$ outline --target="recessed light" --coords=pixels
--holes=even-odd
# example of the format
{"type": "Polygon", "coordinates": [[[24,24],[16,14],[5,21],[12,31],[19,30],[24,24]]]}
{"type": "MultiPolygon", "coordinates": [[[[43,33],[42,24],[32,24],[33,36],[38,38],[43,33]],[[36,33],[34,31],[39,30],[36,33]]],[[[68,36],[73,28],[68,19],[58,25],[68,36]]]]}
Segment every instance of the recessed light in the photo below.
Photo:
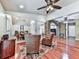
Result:
{"type": "Polygon", "coordinates": [[[16,17],[15,16],[16,20],[20,19],[17,17],[16,17]]]}
{"type": "Polygon", "coordinates": [[[22,9],[24,8],[24,5],[22,5],[18,6],[22,9]]]}
{"type": "Polygon", "coordinates": [[[33,20],[32,19],[31,24],[34,24],[35,21],[33,20]]]}

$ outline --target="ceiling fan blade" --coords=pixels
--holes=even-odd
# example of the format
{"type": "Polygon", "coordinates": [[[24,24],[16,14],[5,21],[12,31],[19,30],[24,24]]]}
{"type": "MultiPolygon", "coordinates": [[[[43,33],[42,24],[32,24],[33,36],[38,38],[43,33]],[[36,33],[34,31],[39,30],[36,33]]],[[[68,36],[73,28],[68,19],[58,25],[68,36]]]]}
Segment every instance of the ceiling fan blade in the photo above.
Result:
{"type": "Polygon", "coordinates": [[[62,7],[61,6],[53,5],[53,8],[57,9],[61,9],[62,7]]]}
{"type": "Polygon", "coordinates": [[[45,0],[46,3],[48,3],[48,0],[45,0]]]}
{"type": "Polygon", "coordinates": [[[50,0],[48,1],[52,2],[54,1],[50,0]]]}
{"type": "Polygon", "coordinates": [[[53,5],[53,1],[52,0],[48,0],[50,1],[50,5],[53,5]]]}
{"type": "Polygon", "coordinates": [[[44,6],[37,9],[38,10],[39,10],[47,7],[48,6],[44,6]]]}
{"type": "Polygon", "coordinates": [[[61,0],[54,0],[53,2],[55,3],[61,0]]]}
{"type": "Polygon", "coordinates": [[[49,4],[53,1],[51,0],[45,0],[46,3],[49,4]]]}

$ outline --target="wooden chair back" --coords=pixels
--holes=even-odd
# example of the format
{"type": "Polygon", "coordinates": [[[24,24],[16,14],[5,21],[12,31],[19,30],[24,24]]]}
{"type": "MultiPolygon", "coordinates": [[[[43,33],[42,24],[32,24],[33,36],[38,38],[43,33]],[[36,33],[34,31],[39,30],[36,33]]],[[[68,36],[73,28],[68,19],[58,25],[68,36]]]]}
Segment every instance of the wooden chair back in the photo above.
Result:
{"type": "Polygon", "coordinates": [[[32,35],[32,39],[29,39],[29,41],[27,41],[27,53],[38,53],[39,51],[40,43],[41,35],[32,35]]]}

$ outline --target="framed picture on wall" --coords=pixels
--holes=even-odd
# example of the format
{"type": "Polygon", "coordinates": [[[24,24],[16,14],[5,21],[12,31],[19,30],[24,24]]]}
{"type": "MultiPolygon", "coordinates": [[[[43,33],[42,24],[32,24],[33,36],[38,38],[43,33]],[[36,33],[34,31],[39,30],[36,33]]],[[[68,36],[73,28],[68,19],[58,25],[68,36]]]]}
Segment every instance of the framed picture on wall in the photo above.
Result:
{"type": "Polygon", "coordinates": [[[24,31],[24,25],[20,25],[20,31],[24,31]]]}

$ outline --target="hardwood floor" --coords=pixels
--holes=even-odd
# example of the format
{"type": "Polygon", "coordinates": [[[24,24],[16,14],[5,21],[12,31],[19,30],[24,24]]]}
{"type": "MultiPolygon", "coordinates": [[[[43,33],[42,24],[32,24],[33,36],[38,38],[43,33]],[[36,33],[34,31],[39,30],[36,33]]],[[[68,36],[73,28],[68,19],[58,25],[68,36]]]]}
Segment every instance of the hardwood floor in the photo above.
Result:
{"type": "MultiPolygon", "coordinates": [[[[41,49],[42,47],[45,51],[42,52],[44,53],[40,53],[40,55],[36,58],[35,58],[37,56],[34,56],[34,58],[33,59],[62,59],[64,53],[67,53],[65,52],[66,50],[66,46],[68,46],[67,52],[69,59],[79,59],[79,41],[76,41],[73,43],[70,41],[72,44],[66,44],[66,40],[64,39],[57,39],[56,47],[55,48],[47,47],[43,47],[42,45],[41,49]],[[48,52],[45,52],[46,51],[48,52]]],[[[27,58],[25,59],[29,59],[31,58],[27,58]]],[[[56,39],[55,37],[54,39],[56,39]]],[[[12,57],[11,59],[13,59],[12,57]]],[[[55,44],[55,43],[54,42],[54,44],[55,44]]]]}
{"type": "Polygon", "coordinates": [[[65,54],[66,46],[68,46],[67,52],[69,57],[69,59],[79,59],[79,41],[77,41],[74,43],[70,42],[73,44],[66,44],[66,40],[64,39],[61,39],[57,40],[57,47],[54,49],[49,50],[48,52],[38,59],[61,59],[63,55],[64,52],[65,54]]]}

